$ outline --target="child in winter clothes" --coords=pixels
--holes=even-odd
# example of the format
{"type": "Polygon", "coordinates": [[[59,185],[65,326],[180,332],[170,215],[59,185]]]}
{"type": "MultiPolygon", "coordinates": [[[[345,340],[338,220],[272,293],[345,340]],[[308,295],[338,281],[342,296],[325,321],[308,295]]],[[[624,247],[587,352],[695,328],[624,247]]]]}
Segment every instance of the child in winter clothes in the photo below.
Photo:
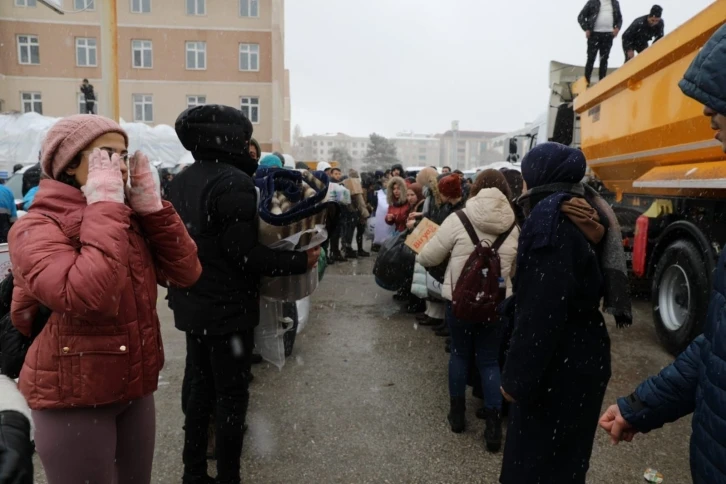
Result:
{"type": "Polygon", "coordinates": [[[388,211],[386,217],[386,223],[389,225],[394,225],[398,232],[406,231],[406,222],[411,209],[407,197],[407,186],[403,178],[399,177],[394,177],[389,182],[387,190],[387,197],[389,205],[388,211]]]}

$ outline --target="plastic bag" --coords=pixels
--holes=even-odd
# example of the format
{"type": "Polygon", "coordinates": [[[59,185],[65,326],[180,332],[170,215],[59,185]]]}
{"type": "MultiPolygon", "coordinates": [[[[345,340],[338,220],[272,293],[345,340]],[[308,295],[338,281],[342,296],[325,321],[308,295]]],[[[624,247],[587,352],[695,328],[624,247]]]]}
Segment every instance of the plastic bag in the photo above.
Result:
{"type": "Polygon", "coordinates": [[[292,321],[288,322],[284,321],[282,302],[276,301],[264,297],[260,297],[260,323],[255,329],[255,345],[263,359],[274,365],[280,369],[282,369],[285,363],[285,351],[283,335],[288,331],[293,329],[292,321]]]}
{"type": "Polygon", "coordinates": [[[374,236],[376,223],[375,217],[373,216],[368,219],[366,224],[366,228],[364,234],[364,236],[365,240],[372,241],[374,240],[374,236]]]}
{"type": "Polygon", "coordinates": [[[431,274],[427,273],[426,280],[426,285],[429,297],[439,300],[443,301],[444,299],[442,295],[442,282],[440,282],[435,278],[431,274]]]}
{"type": "Polygon", "coordinates": [[[310,309],[311,305],[310,296],[296,302],[298,317],[298,322],[297,333],[300,334],[304,329],[307,325],[310,319],[310,309]]]}
{"type": "Polygon", "coordinates": [[[325,249],[321,247],[320,252],[320,256],[318,262],[318,282],[322,281],[325,271],[327,267],[327,255],[325,249]]]}
{"type": "Polygon", "coordinates": [[[429,297],[428,292],[426,280],[428,276],[424,267],[417,263],[416,263],[414,268],[414,272],[413,277],[411,288],[411,293],[416,297],[421,299],[425,299],[429,297]]]}
{"type": "Polygon", "coordinates": [[[385,220],[387,214],[388,208],[387,196],[384,190],[380,190],[377,192],[378,200],[378,205],[375,217],[375,221],[374,244],[383,245],[385,241],[391,238],[396,233],[394,226],[387,224],[385,220]]]}
{"type": "Polygon", "coordinates": [[[404,231],[386,241],[383,245],[380,250],[374,266],[373,272],[376,277],[376,281],[380,287],[389,290],[397,290],[403,287],[411,281],[415,262],[415,253],[404,243],[408,234],[404,231]]]}

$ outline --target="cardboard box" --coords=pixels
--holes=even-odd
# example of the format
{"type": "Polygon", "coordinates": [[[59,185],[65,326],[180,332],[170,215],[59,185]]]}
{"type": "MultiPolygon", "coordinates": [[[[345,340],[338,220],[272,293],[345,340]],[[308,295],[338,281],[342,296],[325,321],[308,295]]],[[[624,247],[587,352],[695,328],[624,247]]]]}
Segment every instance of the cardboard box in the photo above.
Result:
{"type": "Polygon", "coordinates": [[[439,229],[439,225],[424,217],[413,231],[406,239],[405,244],[417,254],[421,252],[426,244],[430,241],[439,229]]]}

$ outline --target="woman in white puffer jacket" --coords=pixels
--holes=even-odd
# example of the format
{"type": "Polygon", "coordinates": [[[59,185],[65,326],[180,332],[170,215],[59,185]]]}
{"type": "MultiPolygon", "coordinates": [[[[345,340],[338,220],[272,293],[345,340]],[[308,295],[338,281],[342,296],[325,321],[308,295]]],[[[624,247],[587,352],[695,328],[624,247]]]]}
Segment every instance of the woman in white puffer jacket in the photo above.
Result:
{"type": "MultiPolygon", "coordinates": [[[[447,300],[446,317],[451,333],[451,352],[449,366],[449,391],[451,399],[451,410],[448,417],[453,432],[459,433],[465,430],[465,396],[469,363],[474,355],[481,376],[487,417],[484,438],[490,451],[498,451],[502,441],[501,418],[502,396],[500,392],[500,370],[498,361],[503,329],[502,322],[486,325],[457,320],[453,314],[450,301],[457,281],[469,257],[474,250],[474,246],[464,226],[455,212],[447,218],[416,259],[423,267],[432,267],[441,263],[451,254],[441,295],[447,300]]],[[[485,170],[477,176],[464,211],[474,227],[480,240],[491,243],[515,225],[515,213],[510,203],[511,193],[508,183],[502,174],[495,170],[485,170]]],[[[507,295],[511,294],[511,278],[514,274],[519,232],[519,228],[515,227],[499,250],[502,274],[507,284],[507,295]]]]}

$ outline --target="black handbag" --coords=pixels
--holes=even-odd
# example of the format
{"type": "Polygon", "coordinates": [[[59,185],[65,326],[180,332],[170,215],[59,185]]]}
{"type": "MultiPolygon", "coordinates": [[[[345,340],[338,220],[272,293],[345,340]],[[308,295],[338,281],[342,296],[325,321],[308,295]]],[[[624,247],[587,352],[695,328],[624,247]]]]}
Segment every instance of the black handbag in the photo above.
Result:
{"type": "Polygon", "coordinates": [[[407,282],[410,283],[414,269],[415,259],[415,253],[405,243],[408,233],[405,231],[391,237],[385,241],[380,250],[373,269],[373,273],[376,277],[376,281],[378,285],[387,290],[395,291],[400,289],[405,286],[407,282]]]}

